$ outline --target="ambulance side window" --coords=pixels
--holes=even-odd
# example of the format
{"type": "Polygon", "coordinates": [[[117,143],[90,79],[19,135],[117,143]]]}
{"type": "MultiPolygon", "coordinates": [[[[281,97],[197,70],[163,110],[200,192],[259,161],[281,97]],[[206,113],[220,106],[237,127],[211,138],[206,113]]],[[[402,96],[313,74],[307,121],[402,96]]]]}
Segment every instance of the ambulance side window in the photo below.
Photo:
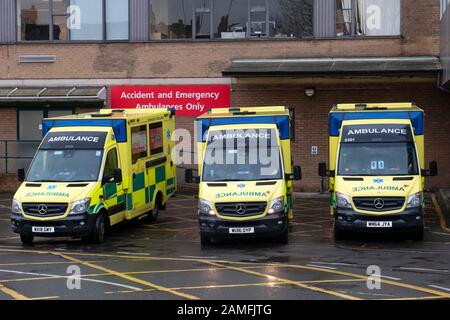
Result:
{"type": "Polygon", "coordinates": [[[148,144],[147,141],[147,125],[143,125],[131,128],[131,139],[132,163],[135,164],[139,159],[147,157],[148,144]]]}
{"type": "Polygon", "coordinates": [[[114,169],[118,169],[118,161],[116,148],[114,148],[109,151],[108,152],[105,164],[103,179],[104,182],[109,181],[114,178],[114,169]]]}
{"type": "Polygon", "coordinates": [[[162,122],[151,124],[149,126],[149,131],[150,151],[150,155],[154,155],[163,152],[163,129],[162,122]]]}

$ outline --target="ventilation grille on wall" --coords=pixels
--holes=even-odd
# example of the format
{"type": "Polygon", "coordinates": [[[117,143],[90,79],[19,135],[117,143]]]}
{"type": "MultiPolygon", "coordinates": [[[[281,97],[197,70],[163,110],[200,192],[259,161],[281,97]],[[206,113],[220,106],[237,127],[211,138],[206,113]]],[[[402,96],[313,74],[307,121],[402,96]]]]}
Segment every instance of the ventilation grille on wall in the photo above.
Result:
{"type": "Polygon", "coordinates": [[[54,55],[23,55],[19,56],[19,62],[22,63],[52,63],[56,62],[56,56],[54,55]]]}

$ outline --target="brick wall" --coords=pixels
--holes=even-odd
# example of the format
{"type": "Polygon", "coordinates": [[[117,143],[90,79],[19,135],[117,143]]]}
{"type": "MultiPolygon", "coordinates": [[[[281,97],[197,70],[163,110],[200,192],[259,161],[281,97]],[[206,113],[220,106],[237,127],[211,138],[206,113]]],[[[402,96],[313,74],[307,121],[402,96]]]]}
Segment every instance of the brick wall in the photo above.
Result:
{"type": "Polygon", "coordinates": [[[47,44],[32,43],[0,46],[0,79],[10,79],[109,78],[169,78],[192,77],[218,77],[231,60],[237,58],[298,57],[374,56],[412,56],[427,55],[438,56],[440,39],[439,28],[439,0],[403,0],[402,36],[390,38],[361,38],[353,40],[344,39],[298,40],[281,39],[242,41],[176,41],[172,42],[89,44],[71,43],[47,44]],[[57,62],[49,64],[18,64],[18,56],[27,54],[56,54],[57,62]]]}

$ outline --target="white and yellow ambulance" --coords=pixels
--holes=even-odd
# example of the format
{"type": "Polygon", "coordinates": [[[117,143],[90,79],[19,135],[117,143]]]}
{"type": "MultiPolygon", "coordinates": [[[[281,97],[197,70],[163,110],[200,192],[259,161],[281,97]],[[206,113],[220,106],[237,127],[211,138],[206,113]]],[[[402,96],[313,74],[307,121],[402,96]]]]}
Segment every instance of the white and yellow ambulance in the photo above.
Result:
{"type": "Polygon", "coordinates": [[[165,209],[166,203],[176,189],[176,167],[170,153],[175,146],[170,138],[175,128],[173,111],[160,109],[144,110],[115,110],[103,109],[98,112],[42,120],[42,128],[44,137],[26,174],[24,169],[18,171],[19,180],[23,181],[13,198],[11,219],[13,232],[19,233],[23,244],[32,244],[34,237],[78,236],[96,242],[102,242],[110,227],[126,220],[147,216],[149,220],[155,220],[160,209],[165,209]]]}
{"type": "Polygon", "coordinates": [[[228,238],[245,237],[273,237],[282,243],[288,243],[288,221],[293,218],[292,181],[301,179],[301,168],[293,165],[291,155],[291,118],[289,109],[284,107],[249,107],[247,108],[213,109],[197,119],[198,159],[200,176],[194,176],[192,170],[186,170],[186,182],[199,183],[199,199],[198,208],[201,243],[208,244],[214,239],[222,237],[228,238]]]}
{"type": "Polygon", "coordinates": [[[329,118],[329,170],[324,162],[319,165],[319,176],[330,176],[331,213],[334,218],[335,239],[347,238],[353,231],[379,233],[393,231],[410,233],[415,240],[422,240],[424,233],[423,205],[424,177],[437,175],[437,165],[435,161],[431,162],[429,171],[425,169],[424,136],[424,112],[412,103],[383,103],[379,104],[339,104],[332,109],[329,118]]]}

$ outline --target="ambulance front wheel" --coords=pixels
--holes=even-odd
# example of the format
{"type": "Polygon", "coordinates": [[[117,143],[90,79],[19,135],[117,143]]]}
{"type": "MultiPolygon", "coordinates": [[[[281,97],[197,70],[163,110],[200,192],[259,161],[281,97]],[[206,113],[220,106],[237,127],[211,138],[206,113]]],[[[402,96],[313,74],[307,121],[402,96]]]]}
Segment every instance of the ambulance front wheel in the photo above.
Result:
{"type": "Polygon", "coordinates": [[[34,240],[34,237],[33,236],[25,235],[20,235],[20,238],[23,245],[32,245],[34,240]]]}
{"type": "Polygon", "coordinates": [[[104,242],[106,229],[105,219],[103,214],[99,213],[97,216],[93,229],[91,233],[87,239],[84,239],[92,243],[100,243],[104,242]]]}
{"type": "Polygon", "coordinates": [[[203,233],[200,233],[200,234],[201,245],[210,245],[212,243],[211,238],[211,237],[203,233]]]}
{"type": "Polygon", "coordinates": [[[417,241],[419,242],[424,240],[424,227],[422,226],[412,234],[412,240],[417,241]]]}

